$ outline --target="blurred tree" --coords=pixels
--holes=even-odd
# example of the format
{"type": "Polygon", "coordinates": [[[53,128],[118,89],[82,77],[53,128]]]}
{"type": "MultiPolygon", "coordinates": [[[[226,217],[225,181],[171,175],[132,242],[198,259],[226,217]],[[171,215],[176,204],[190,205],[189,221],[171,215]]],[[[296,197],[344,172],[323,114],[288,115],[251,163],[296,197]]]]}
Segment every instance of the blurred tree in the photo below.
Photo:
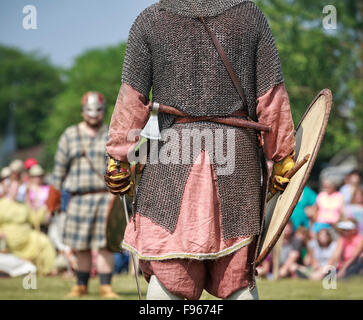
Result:
{"type": "Polygon", "coordinates": [[[342,150],[356,151],[362,144],[362,140],[351,125],[354,125],[363,132],[362,80],[357,81],[359,57],[362,53],[363,45],[361,45],[359,54],[359,45],[362,41],[362,11],[358,19],[357,6],[362,6],[362,0],[330,0],[329,2],[316,0],[256,0],[257,4],[268,18],[280,52],[282,66],[290,99],[294,120],[297,124],[310,102],[321,89],[328,88],[332,90],[334,103],[326,135],[318,159],[320,163],[328,160],[338,152],[342,150]],[[332,5],[336,8],[337,16],[337,28],[330,30],[323,28],[323,19],[328,15],[322,12],[325,5],[332,5]]]}
{"type": "Polygon", "coordinates": [[[354,1],[349,1],[349,8],[352,17],[351,22],[351,28],[353,32],[352,36],[355,44],[352,48],[357,58],[356,64],[357,68],[353,72],[348,83],[348,87],[351,91],[355,104],[352,114],[356,128],[357,136],[361,144],[358,153],[358,162],[360,171],[363,172],[363,0],[354,1]]]}
{"type": "Polygon", "coordinates": [[[45,158],[42,162],[46,165],[49,170],[53,165],[53,157],[56,150],[59,137],[66,128],[71,125],[81,121],[81,97],[88,91],[98,91],[104,95],[106,99],[107,109],[105,121],[108,123],[111,117],[121,83],[121,78],[123,59],[125,54],[126,44],[123,43],[119,45],[106,48],[89,50],[84,53],[77,58],[72,68],[65,73],[66,81],[66,89],[56,98],[54,107],[50,115],[46,121],[42,134],[43,138],[46,143],[46,151],[45,158]]]}
{"type": "Polygon", "coordinates": [[[30,147],[41,142],[42,138],[39,128],[43,121],[50,115],[53,105],[53,98],[63,90],[63,85],[60,76],[60,71],[49,63],[47,59],[42,57],[35,53],[25,53],[17,49],[0,45],[0,129],[0,139],[4,135],[10,112],[10,105],[14,105],[15,131],[18,148],[30,147]]]}

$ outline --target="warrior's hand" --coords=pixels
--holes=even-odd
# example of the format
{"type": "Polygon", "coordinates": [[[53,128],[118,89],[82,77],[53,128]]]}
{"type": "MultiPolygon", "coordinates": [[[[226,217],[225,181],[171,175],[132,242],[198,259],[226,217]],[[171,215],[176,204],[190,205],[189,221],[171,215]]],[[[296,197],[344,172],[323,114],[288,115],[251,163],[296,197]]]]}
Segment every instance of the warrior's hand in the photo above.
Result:
{"type": "Polygon", "coordinates": [[[112,158],[109,158],[107,168],[106,174],[104,176],[105,181],[108,188],[111,193],[116,195],[121,194],[121,195],[128,194],[132,193],[132,189],[133,183],[131,180],[130,168],[128,163],[118,161],[112,158]]]}
{"type": "Polygon", "coordinates": [[[292,153],[283,160],[281,162],[275,163],[273,167],[272,178],[271,178],[269,190],[271,194],[275,194],[279,191],[284,191],[290,180],[289,178],[285,177],[285,176],[290,170],[294,168],[295,164],[294,158],[295,154],[295,150],[292,153]]]}

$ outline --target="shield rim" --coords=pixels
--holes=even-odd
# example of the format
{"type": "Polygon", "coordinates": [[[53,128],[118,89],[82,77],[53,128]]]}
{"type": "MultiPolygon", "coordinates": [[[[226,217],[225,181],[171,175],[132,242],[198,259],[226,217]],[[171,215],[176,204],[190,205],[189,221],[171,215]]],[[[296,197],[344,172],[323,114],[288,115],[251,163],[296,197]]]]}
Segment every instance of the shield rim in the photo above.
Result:
{"type": "MultiPolygon", "coordinates": [[[[315,163],[319,150],[325,134],[331,110],[333,101],[332,93],[330,89],[322,89],[316,96],[312,101],[302,117],[295,131],[296,133],[300,127],[306,116],[310,111],[312,107],[315,103],[321,96],[325,96],[326,100],[325,105],[325,112],[323,122],[319,132],[318,139],[311,156],[307,166],[305,175],[296,193],[294,198],[286,212],[285,216],[277,232],[264,250],[258,254],[256,261],[256,265],[259,265],[267,256],[271,251],[280,237],[292,214],[297,204],[309,178],[313,167],[315,163]]],[[[262,241],[258,250],[262,249],[263,243],[262,241]]],[[[265,205],[266,208],[266,202],[265,205]]]]}

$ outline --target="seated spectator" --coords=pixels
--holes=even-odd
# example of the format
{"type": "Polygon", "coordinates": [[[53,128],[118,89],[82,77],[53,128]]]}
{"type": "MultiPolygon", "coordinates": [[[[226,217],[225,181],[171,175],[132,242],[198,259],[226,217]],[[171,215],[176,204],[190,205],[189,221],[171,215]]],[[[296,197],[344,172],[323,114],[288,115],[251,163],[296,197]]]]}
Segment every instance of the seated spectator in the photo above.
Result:
{"type": "Polygon", "coordinates": [[[357,170],[353,170],[347,175],[345,183],[339,190],[342,194],[344,198],[344,202],[347,204],[351,202],[352,197],[354,193],[360,186],[361,180],[361,176],[359,171],[357,170]]]}
{"type": "Polygon", "coordinates": [[[302,242],[303,245],[301,251],[300,249],[301,256],[301,260],[303,260],[307,254],[307,244],[309,240],[309,234],[308,229],[303,226],[301,226],[295,231],[294,236],[294,238],[302,242]]]}
{"type": "Polygon", "coordinates": [[[30,178],[27,194],[26,201],[31,208],[36,209],[45,207],[46,200],[48,199],[49,190],[49,186],[44,183],[44,171],[40,165],[36,164],[29,170],[29,174],[30,178]]]}
{"type": "Polygon", "coordinates": [[[304,226],[308,230],[310,226],[309,219],[307,212],[308,208],[314,206],[316,202],[316,198],[317,196],[316,192],[307,186],[304,189],[302,194],[290,218],[292,222],[294,231],[298,229],[300,226],[304,226]]]}
{"type": "Polygon", "coordinates": [[[0,199],[0,234],[3,239],[5,239],[7,252],[25,260],[29,261],[35,265],[39,274],[46,275],[50,273],[53,269],[56,253],[56,252],[49,239],[46,235],[41,232],[32,229],[32,225],[29,222],[29,207],[24,204],[18,203],[8,198],[0,199]]]}
{"type": "Polygon", "coordinates": [[[351,218],[355,219],[358,223],[358,231],[360,235],[363,235],[363,189],[361,188],[357,188],[359,189],[356,189],[352,197],[350,204],[346,205],[345,208],[345,214],[347,218],[351,218]]]}
{"type": "Polygon", "coordinates": [[[331,179],[325,179],[322,184],[322,191],[317,195],[315,210],[313,218],[314,223],[313,228],[313,232],[316,233],[318,228],[320,224],[328,224],[333,225],[343,218],[344,200],[343,196],[339,191],[338,193],[336,185],[331,179]]]}
{"type": "Polygon", "coordinates": [[[44,172],[40,165],[36,164],[29,171],[30,180],[27,188],[26,199],[26,203],[30,209],[30,220],[37,230],[40,230],[47,233],[47,227],[50,221],[51,215],[47,208],[46,203],[49,193],[49,186],[44,183],[44,172]]]}
{"type": "Polygon", "coordinates": [[[328,264],[335,251],[337,243],[333,240],[329,229],[323,228],[317,232],[316,238],[309,241],[308,246],[308,253],[303,263],[309,267],[302,267],[298,269],[298,273],[300,276],[309,278],[315,280],[321,280],[325,276],[327,271],[325,268],[328,264]]]}
{"type": "Polygon", "coordinates": [[[302,252],[305,246],[305,240],[301,233],[301,229],[297,232],[298,236],[294,235],[291,221],[289,221],[284,230],[283,235],[283,244],[280,253],[279,266],[280,264],[279,273],[279,277],[287,277],[295,274],[295,272],[299,265],[303,264],[302,256],[302,252]]]}
{"type": "Polygon", "coordinates": [[[10,170],[11,170],[10,181],[8,188],[6,191],[6,197],[12,200],[17,200],[18,191],[21,184],[21,174],[24,168],[23,166],[23,162],[21,160],[17,159],[13,161],[12,161],[9,166],[10,170]]]}
{"type": "Polygon", "coordinates": [[[8,189],[9,188],[11,171],[9,167],[4,167],[3,169],[2,167],[0,178],[0,198],[4,197],[5,196],[8,189]]]}
{"type": "Polygon", "coordinates": [[[25,170],[21,172],[21,184],[18,190],[17,196],[16,199],[18,202],[24,203],[26,200],[27,189],[29,184],[30,180],[29,170],[35,165],[38,164],[37,160],[33,158],[29,158],[24,161],[24,166],[25,170]]]}
{"type": "Polygon", "coordinates": [[[345,278],[357,274],[362,274],[363,270],[363,237],[358,233],[358,229],[357,222],[352,219],[342,221],[337,224],[336,227],[340,235],[335,252],[329,262],[330,265],[337,267],[338,271],[337,278],[345,278]]]}

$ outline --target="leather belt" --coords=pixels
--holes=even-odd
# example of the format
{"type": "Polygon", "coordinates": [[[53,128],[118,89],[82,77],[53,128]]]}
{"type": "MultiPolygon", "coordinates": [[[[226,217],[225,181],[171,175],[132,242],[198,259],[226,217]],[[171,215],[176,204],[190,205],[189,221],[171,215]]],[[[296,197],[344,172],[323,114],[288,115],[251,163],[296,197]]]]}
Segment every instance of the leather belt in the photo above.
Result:
{"type": "Polygon", "coordinates": [[[242,110],[238,110],[232,114],[227,116],[210,116],[194,117],[187,114],[173,107],[160,104],[159,107],[159,112],[173,115],[179,117],[175,121],[175,123],[182,123],[202,121],[209,121],[223,124],[236,127],[246,128],[250,128],[259,131],[269,132],[271,129],[269,126],[250,120],[243,119],[238,117],[243,117],[248,118],[248,114],[242,110]]]}
{"type": "Polygon", "coordinates": [[[229,116],[228,117],[212,116],[202,116],[196,117],[194,116],[180,117],[175,120],[175,123],[184,123],[191,122],[204,121],[208,121],[214,119],[219,119],[223,118],[224,119],[228,119],[231,117],[241,117],[248,118],[248,114],[246,112],[238,110],[229,116]]]}

